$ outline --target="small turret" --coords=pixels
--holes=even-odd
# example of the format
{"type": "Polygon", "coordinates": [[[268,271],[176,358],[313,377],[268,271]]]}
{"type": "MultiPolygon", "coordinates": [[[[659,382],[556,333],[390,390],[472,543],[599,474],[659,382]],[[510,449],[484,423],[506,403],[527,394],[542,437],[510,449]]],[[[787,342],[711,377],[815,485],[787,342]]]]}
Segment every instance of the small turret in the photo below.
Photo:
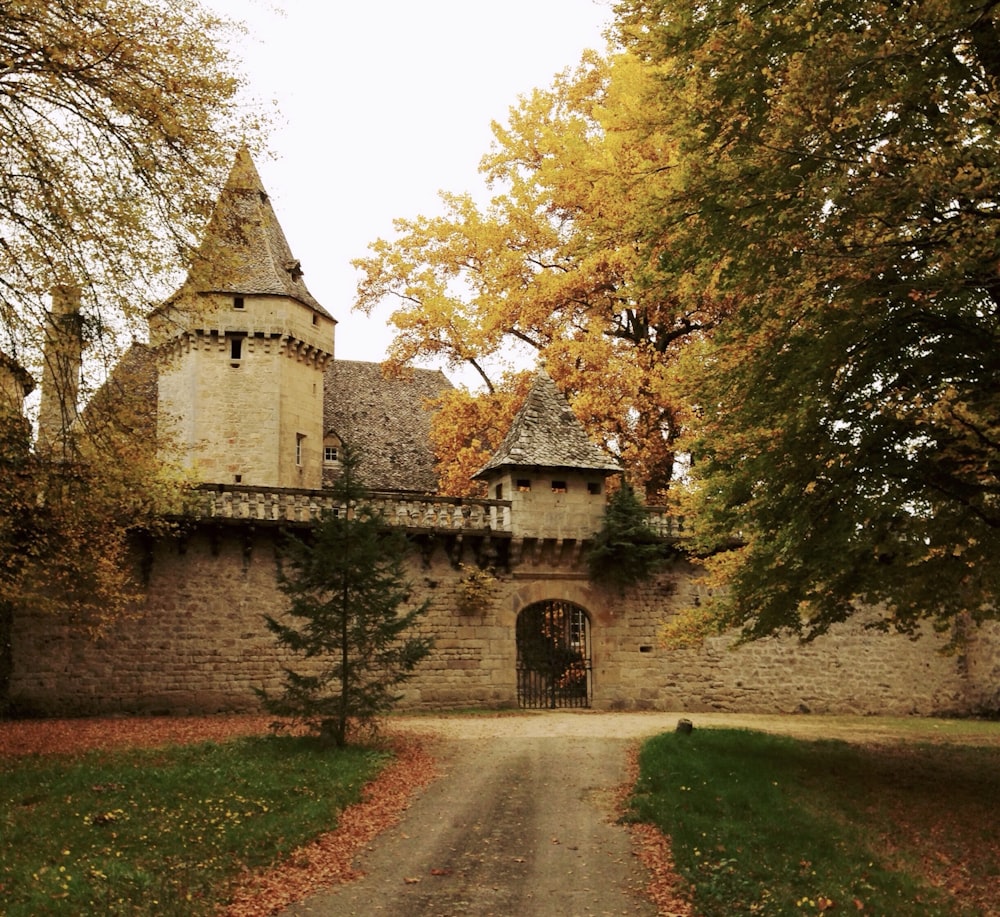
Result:
{"type": "Polygon", "coordinates": [[[7,415],[19,415],[23,416],[26,398],[35,388],[34,378],[19,364],[4,353],[0,352],[0,414],[7,415]]]}
{"type": "Polygon", "coordinates": [[[513,536],[531,538],[583,539],[592,535],[600,528],[605,508],[605,480],[609,474],[620,473],[620,468],[594,444],[549,375],[540,370],[504,441],[489,461],[474,477],[487,481],[490,498],[510,500],[513,536]]]}

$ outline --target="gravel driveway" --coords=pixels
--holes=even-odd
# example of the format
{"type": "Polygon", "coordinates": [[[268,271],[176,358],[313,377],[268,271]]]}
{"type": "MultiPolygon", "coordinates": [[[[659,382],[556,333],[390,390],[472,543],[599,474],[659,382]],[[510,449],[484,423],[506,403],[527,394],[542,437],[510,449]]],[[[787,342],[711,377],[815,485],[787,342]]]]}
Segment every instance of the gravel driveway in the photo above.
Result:
{"type": "Polygon", "coordinates": [[[396,917],[578,917],[582,915],[657,915],[657,908],[642,895],[649,878],[633,854],[629,832],[615,823],[615,794],[627,778],[627,749],[637,738],[674,728],[677,715],[609,714],[574,711],[495,717],[405,718],[392,728],[433,736],[443,775],[418,795],[398,825],[381,835],[358,863],[365,878],[313,897],[285,912],[286,917],[309,915],[392,915],[396,917]]]}

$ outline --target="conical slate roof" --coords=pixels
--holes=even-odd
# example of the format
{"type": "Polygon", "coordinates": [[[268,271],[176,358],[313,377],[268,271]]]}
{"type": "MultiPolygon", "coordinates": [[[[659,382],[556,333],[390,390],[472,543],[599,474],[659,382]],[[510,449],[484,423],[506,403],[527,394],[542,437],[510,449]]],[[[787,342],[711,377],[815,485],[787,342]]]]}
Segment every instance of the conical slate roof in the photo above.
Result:
{"type": "Polygon", "coordinates": [[[180,293],[226,293],[249,295],[278,295],[293,298],[327,317],[333,318],[311,295],[303,282],[301,265],[294,257],[248,151],[244,148],[239,151],[227,182],[221,193],[192,268],[180,293]]]}
{"type": "Polygon", "coordinates": [[[540,370],[504,441],[489,461],[474,477],[484,476],[489,471],[505,467],[540,467],[615,472],[621,470],[588,436],[582,425],[570,408],[568,402],[547,373],[540,370]]]}

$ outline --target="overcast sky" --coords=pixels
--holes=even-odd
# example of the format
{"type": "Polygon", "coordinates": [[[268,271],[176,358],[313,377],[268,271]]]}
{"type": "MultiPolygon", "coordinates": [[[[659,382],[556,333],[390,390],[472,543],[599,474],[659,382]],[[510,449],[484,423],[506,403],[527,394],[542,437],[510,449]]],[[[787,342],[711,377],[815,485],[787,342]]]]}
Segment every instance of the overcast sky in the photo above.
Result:
{"type": "Polygon", "coordinates": [[[486,194],[476,168],[490,146],[490,121],[503,121],[518,96],[551,84],[554,74],[577,63],[584,48],[604,49],[603,31],[611,19],[610,0],[386,0],[325,3],[320,0],[284,0],[282,13],[262,0],[209,0],[210,5],[246,22],[251,32],[241,48],[255,97],[276,104],[278,113],[271,144],[274,159],[256,162],[295,256],[301,261],[309,290],[338,320],[336,355],[344,359],[381,360],[389,340],[384,315],[369,319],[350,311],[357,277],[350,260],[364,255],[370,241],[391,235],[393,218],[439,213],[438,190],[486,194]]]}

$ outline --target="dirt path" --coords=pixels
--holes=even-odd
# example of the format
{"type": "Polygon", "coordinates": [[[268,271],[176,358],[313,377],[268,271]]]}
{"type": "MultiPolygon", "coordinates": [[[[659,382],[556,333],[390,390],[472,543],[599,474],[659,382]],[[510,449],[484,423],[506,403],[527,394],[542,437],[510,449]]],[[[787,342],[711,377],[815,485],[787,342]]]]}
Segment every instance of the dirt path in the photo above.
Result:
{"type": "Polygon", "coordinates": [[[627,778],[627,748],[635,736],[621,721],[593,715],[556,713],[543,717],[479,718],[406,721],[406,730],[433,733],[443,774],[415,800],[399,825],[380,837],[359,862],[364,879],[315,896],[285,912],[286,916],[406,915],[410,917],[503,917],[559,917],[573,915],[657,915],[656,907],[642,896],[648,878],[634,856],[628,831],[615,823],[615,793],[627,778]]]}

